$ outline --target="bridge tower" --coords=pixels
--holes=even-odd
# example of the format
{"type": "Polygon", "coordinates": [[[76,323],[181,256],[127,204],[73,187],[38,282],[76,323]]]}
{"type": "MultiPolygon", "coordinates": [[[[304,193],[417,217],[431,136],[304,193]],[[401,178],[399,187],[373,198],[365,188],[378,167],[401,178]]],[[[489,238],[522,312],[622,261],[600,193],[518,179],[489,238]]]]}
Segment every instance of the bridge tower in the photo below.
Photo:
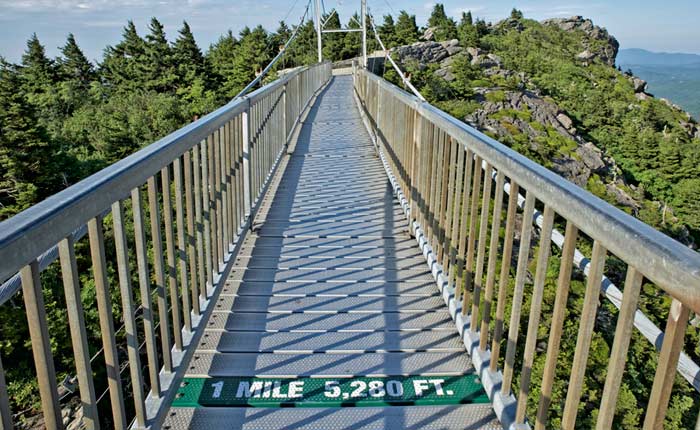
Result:
{"type": "Polygon", "coordinates": [[[323,61],[322,47],[322,33],[341,32],[362,32],[362,61],[363,69],[367,67],[367,0],[361,0],[361,29],[341,29],[323,30],[324,23],[322,21],[321,8],[320,4],[322,0],[315,0],[314,6],[315,16],[315,26],[317,34],[317,43],[318,61],[319,63],[323,61]]]}

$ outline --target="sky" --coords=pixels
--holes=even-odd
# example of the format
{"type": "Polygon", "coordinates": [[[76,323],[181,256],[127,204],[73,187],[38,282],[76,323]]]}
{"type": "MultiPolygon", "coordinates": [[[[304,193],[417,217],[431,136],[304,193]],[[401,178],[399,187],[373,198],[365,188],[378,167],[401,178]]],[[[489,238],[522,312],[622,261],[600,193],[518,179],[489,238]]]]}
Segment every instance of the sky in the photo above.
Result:
{"type": "MultiPolygon", "coordinates": [[[[129,19],[133,20],[142,35],[146,33],[148,22],[153,15],[165,25],[169,39],[173,40],[184,19],[189,23],[201,48],[205,50],[230,28],[236,34],[245,26],[261,24],[269,30],[276,29],[279,21],[285,19],[287,23],[297,23],[303,13],[308,0],[0,0],[0,56],[17,63],[26,47],[26,41],[35,31],[51,56],[56,56],[68,33],[72,32],[88,57],[93,60],[101,60],[104,47],[118,43],[123,28],[129,19]]],[[[471,10],[474,16],[495,22],[507,16],[513,7],[522,10],[527,18],[538,19],[582,15],[592,19],[596,25],[606,27],[620,42],[622,48],[642,48],[654,51],[700,53],[700,2],[696,0],[570,0],[553,1],[549,0],[444,0],[443,3],[448,14],[459,18],[462,11],[471,10]]],[[[396,15],[402,9],[416,15],[419,26],[425,23],[435,2],[423,0],[368,0],[371,13],[377,17],[390,13],[396,15]]],[[[360,0],[325,0],[325,10],[337,8],[344,23],[354,11],[359,10],[360,0]]]]}

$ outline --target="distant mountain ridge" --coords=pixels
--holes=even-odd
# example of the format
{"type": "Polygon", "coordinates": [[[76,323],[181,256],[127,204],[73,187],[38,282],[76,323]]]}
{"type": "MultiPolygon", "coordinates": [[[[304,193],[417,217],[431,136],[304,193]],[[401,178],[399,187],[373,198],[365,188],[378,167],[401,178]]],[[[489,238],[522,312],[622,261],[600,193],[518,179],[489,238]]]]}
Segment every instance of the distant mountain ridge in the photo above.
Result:
{"type": "Polygon", "coordinates": [[[676,66],[685,65],[700,65],[700,55],[695,54],[683,53],[654,52],[643,49],[634,48],[621,49],[618,53],[617,60],[617,64],[643,65],[647,66],[652,65],[676,66]]]}
{"type": "Polygon", "coordinates": [[[621,49],[618,54],[616,64],[624,70],[631,69],[633,73],[648,82],[648,91],[656,96],[665,98],[680,106],[694,117],[700,120],[700,55],[693,54],[654,52],[636,48],[634,49],[621,49]]]}

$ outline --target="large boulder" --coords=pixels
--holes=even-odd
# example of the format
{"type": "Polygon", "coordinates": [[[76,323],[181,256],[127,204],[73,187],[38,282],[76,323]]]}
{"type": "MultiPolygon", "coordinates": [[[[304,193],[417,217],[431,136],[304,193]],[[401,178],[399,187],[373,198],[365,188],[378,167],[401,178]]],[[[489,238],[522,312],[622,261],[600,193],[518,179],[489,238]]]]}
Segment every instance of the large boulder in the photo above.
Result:
{"type": "Polygon", "coordinates": [[[632,77],[632,81],[634,88],[635,93],[638,93],[645,92],[647,87],[647,83],[646,81],[642,79],[637,77],[632,77]]]}
{"type": "Polygon", "coordinates": [[[399,61],[403,63],[412,60],[417,61],[420,65],[424,67],[429,64],[434,63],[438,63],[464,50],[460,47],[457,40],[451,40],[443,42],[435,42],[431,41],[425,42],[418,42],[411,45],[401,46],[393,49],[392,52],[395,53],[399,61]]]}
{"type": "Polygon", "coordinates": [[[585,19],[581,16],[574,16],[569,18],[558,18],[545,20],[542,24],[555,26],[565,31],[571,32],[582,31],[586,37],[584,41],[584,51],[578,54],[577,58],[586,61],[597,58],[611,66],[615,66],[615,61],[619,48],[619,42],[603,28],[594,25],[590,19],[585,19]],[[596,41],[605,43],[593,43],[596,41]],[[583,56],[588,58],[580,58],[583,56]]]}

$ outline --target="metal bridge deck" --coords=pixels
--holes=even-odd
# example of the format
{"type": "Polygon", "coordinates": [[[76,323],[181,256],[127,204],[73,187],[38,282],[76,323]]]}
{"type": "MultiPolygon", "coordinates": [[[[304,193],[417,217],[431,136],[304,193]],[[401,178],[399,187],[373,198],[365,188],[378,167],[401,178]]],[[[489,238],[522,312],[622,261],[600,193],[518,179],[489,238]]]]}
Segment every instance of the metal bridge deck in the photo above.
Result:
{"type": "MultiPolygon", "coordinates": [[[[408,235],[407,223],[352,98],[352,78],[336,76],[319,97],[303,125],[293,155],[284,158],[258,213],[255,232],[245,240],[187,369],[185,382],[207,377],[203,386],[215,385],[219,378],[338,378],[405,378],[409,377],[446,378],[475,377],[472,364],[415,240],[408,235]]],[[[250,405],[179,405],[176,399],[165,421],[164,428],[291,429],[398,429],[419,428],[452,429],[500,428],[489,403],[442,402],[383,404],[346,404],[329,407],[291,404],[298,407],[245,407],[250,405]]]]}

